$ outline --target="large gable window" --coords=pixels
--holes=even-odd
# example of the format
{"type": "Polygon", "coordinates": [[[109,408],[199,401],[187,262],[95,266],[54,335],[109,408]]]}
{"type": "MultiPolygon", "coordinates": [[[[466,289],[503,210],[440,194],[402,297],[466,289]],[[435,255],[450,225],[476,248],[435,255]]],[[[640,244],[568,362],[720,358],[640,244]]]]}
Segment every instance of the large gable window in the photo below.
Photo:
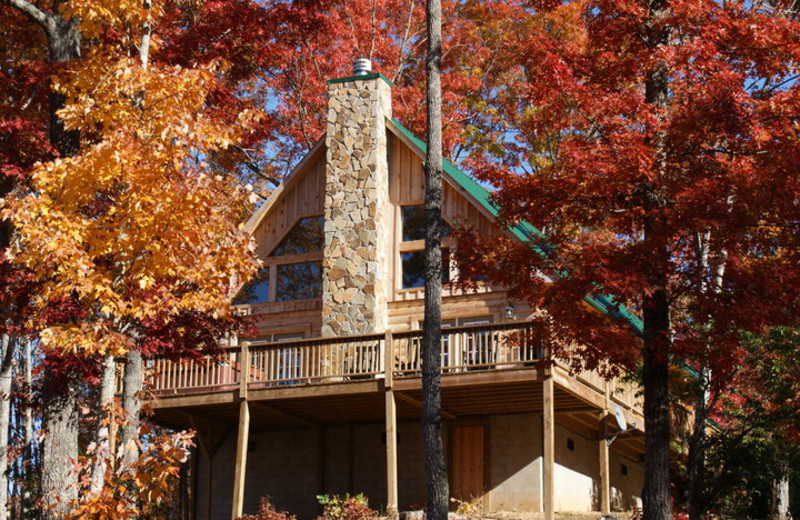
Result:
{"type": "MultiPolygon", "coordinates": [[[[400,245],[400,254],[402,270],[401,285],[403,289],[419,288],[424,286],[424,242],[426,230],[424,207],[420,205],[401,206],[402,241],[400,245]]],[[[451,266],[449,244],[448,240],[443,240],[442,253],[442,280],[445,284],[450,281],[450,270],[451,266]]],[[[452,227],[443,219],[442,224],[442,238],[446,239],[451,235],[452,227]]]]}
{"type": "Polygon", "coordinates": [[[324,244],[324,220],[322,216],[300,218],[265,260],[265,265],[251,281],[242,288],[234,300],[234,304],[247,304],[320,298],[322,288],[322,252],[324,244]]]}
{"type": "Polygon", "coordinates": [[[279,265],[277,267],[276,301],[284,301],[317,298],[321,297],[322,264],[320,260],[313,262],[308,262],[279,265]]]}
{"type": "Polygon", "coordinates": [[[275,257],[279,256],[301,254],[322,251],[324,244],[324,220],[322,216],[317,217],[309,217],[300,219],[272,252],[270,256],[275,257]]]}
{"type": "Polygon", "coordinates": [[[239,305],[266,302],[269,301],[270,291],[270,268],[261,268],[257,273],[252,280],[243,286],[233,301],[234,305],[239,305]]]}

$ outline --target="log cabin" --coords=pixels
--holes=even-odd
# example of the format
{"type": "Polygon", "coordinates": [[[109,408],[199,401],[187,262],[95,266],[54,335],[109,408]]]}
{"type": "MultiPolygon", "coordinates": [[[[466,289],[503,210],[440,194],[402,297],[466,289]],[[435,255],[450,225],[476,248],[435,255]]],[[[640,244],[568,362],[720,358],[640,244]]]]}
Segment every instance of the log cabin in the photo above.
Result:
{"type": "MultiPolygon", "coordinates": [[[[373,506],[385,511],[420,509],[427,499],[421,439],[420,329],[423,318],[424,144],[392,117],[390,81],[380,74],[358,69],[353,76],[328,81],[327,132],[247,222],[264,267],[236,296],[235,303],[256,321],[258,335],[230,341],[222,358],[186,363],[152,360],[154,421],[171,428],[196,430],[197,446],[191,459],[191,518],[207,520],[229,518],[255,512],[262,495],[304,520],[320,513],[317,494],[366,493],[373,506]]],[[[487,510],[542,512],[550,520],[558,510],[609,513],[640,505],[644,456],[642,407],[635,385],[622,379],[607,381],[594,372],[573,373],[559,362],[547,369],[537,362],[547,353],[524,340],[534,309],[485,284],[469,293],[445,283],[442,307],[442,414],[451,496],[487,510]],[[619,432],[618,415],[631,427],[610,444],[609,439],[619,432]]],[[[510,230],[499,225],[487,190],[451,163],[444,164],[443,217],[445,230],[467,222],[485,236],[507,235],[526,241],[536,230],[524,223],[510,230]]],[[[443,239],[444,281],[456,276],[447,252],[455,246],[452,237],[443,239]]],[[[610,312],[600,300],[591,302],[601,312],[610,312]]]]}

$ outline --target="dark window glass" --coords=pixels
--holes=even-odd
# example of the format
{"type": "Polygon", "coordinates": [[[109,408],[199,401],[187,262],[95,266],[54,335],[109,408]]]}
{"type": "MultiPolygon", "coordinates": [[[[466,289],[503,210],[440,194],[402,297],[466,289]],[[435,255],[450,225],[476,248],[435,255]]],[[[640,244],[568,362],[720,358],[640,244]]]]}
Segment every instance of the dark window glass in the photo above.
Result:
{"type": "Polygon", "coordinates": [[[269,299],[270,286],[269,288],[269,268],[265,268],[259,270],[252,280],[243,287],[232,302],[236,305],[267,302],[269,299]]]}
{"type": "MultiPolygon", "coordinates": [[[[424,240],[426,230],[424,208],[422,205],[414,205],[412,206],[405,206],[401,207],[403,241],[424,240]]],[[[442,224],[442,237],[450,236],[452,229],[443,219],[442,224]]]]}
{"type": "Polygon", "coordinates": [[[281,265],[277,266],[277,274],[276,301],[284,301],[316,298],[321,297],[322,279],[322,271],[321,262],[311,262],[281,265]]]}
{"type": "MultiPolygon", "coordinates": [[[[401,254],[402,264],[402,289],[424,287],[424,251],[414,251],[401,254]]],[[[446,283],[450,281],[450,254],[449,249],[445,248],[442,251],[442,282],[446,283]]]]}
{"type": "Polygon", "coordinates": [[[283,239],[270,256],[277,256],[322,251],[324,244],[324,220],[322,216],[317,217],[309,217],[300,219],[283,239]]]}

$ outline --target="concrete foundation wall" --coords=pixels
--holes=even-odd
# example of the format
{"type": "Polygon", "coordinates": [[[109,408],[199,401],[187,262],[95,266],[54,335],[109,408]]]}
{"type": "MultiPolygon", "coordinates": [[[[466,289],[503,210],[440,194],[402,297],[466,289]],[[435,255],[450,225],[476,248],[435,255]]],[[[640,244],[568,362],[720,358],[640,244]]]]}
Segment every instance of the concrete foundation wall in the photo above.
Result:
{"type": "Polygon", "coordinates": [[[611,490],[611,505],[613,511],[626,511],[630,510],[635,506],[640,508],[642,504],[641,495],[644,479],[644,468],[643,464],[622,455],[612,450],[609,455],[611,490]],[[622,474],[624,464],[627,475],[622,474]]]}
{"type": "MultiPolygon", "coordinates": [[[[383,422],[278,431],[251,431],[244,504],[245,514],[255,513],[261,496],[271,496],[276,507],[296,515],[302,520],[314,518],[322,511],[315,497],[320,494],[366,493],[373,508],[382,508],[386,500],[386,454],[383,422]]],[[[484,419],[486,451],[484,507],[493,510],[538,512],[542,510],[542,419],[540,414],[499,415],[484,419]]],[[[599,507],[599,466],[596,440],[586,438],[558,424],[556,428],[555,506],[557,511],[597,511],[599,507]]],[[[206,520],[228,519],[230,515],[237,433],[232,431],[214,457],[211,516],[207,517],[207,462],[201,454],[198,460],[196,518],[206,520]]],[[[419,422],[411,421],[398,422],[398,466],[400,511],[423,507],[426,501],[425,471],[419,422]]],[[[612,451],[610,457],[612,504],[615,509],[627,509],[640,503],[639,497],[643,479],[642,465],[612,451]],[[622,474],[622,464],[626,466],[627,475],[622,474]]]]}
{"type": "Polygon", "coordinates": [[[597,441],[588,439],[556,423],[555,436],[555,510],[560,511],[599,511],[599,464],[598,445],[597,441]]]}
{"type": "Polygon", "coordinates": [[[490,449],[488,494],[486,507],[493,510],[542,511],[542,420],[540,415],[492,416],[490,424],[490,449]]]}

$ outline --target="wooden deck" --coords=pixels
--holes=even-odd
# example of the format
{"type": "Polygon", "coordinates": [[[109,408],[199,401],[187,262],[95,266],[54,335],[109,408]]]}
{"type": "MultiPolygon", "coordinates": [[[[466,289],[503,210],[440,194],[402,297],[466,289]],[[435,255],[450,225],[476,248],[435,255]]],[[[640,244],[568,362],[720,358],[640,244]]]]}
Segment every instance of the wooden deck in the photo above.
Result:
{"type": "MultiPolygon", "coordinates": [[[[227,425],[222,438],[237,433],[233,518],[241,511],[249,431],[318,428],[333,424],[385,423],[387,458],[387,504],[397,506],[397,420],[419,420],[422,401],[420,353],[421,331],[388,332],[380,334],[339,338],[322,338],[280,343],[247,342],[225,348],[219,356],[195,361],[160,359],[148,360],[151,398],[149,403],[157,423],[177,429],[195,429],[210,458],[208,431],[212,424],[227,425]]],[[[442,417],[451,424],[471,424],[483,417],[502,414],[541,413],[543,419],[545,511],[553,511],[555,424],[559,424],[597,442],[603,507],[609,509],[609,450],[606,439],[616,431],[612,414],[619,407],[629,423],[637,426],[615,441],[614,450],[638,461],[644,456],[642,407],[636,386],[622,378],[607,381],[594,371],[571,373],[565,363],[547,363],[547,353],[531,341],[531,323],[510,323],[444,329],[441,350],[442,376],[442,417]]]]}
{"type": "MultiPolygon", "coordinates": [[[[262,403],[257,420],[263,428],[354,421],[382,420],[384,412],[384,391],[391,386],[398,397],[398,418],[418,418],[421,400],[420,330],[339,338],[321,338],[271,344],[252,342],[225,348],[220,356],[197,361],[158,359],[149,361],[153,407],[157,422],[178,428],[190,427],[186,413],[197,414],[220,421],[236,421],[240,399],[262,403]]],[[[542,410],[542,381],[551,376],[555,384],[555,411],[574,427],[596,425],[597,412],[622,407],[631,422],[643,425],[641,403],[635,385],[620,378],[606,382],[597,372],[570,373],[566,365],[558,362],[551,366],[544,362],[547,353],[530,342],[530,324],[518,322],[445,329],[441,349],[444,418],[464,418],[496,413],[516,413],[542,410]]]]}

